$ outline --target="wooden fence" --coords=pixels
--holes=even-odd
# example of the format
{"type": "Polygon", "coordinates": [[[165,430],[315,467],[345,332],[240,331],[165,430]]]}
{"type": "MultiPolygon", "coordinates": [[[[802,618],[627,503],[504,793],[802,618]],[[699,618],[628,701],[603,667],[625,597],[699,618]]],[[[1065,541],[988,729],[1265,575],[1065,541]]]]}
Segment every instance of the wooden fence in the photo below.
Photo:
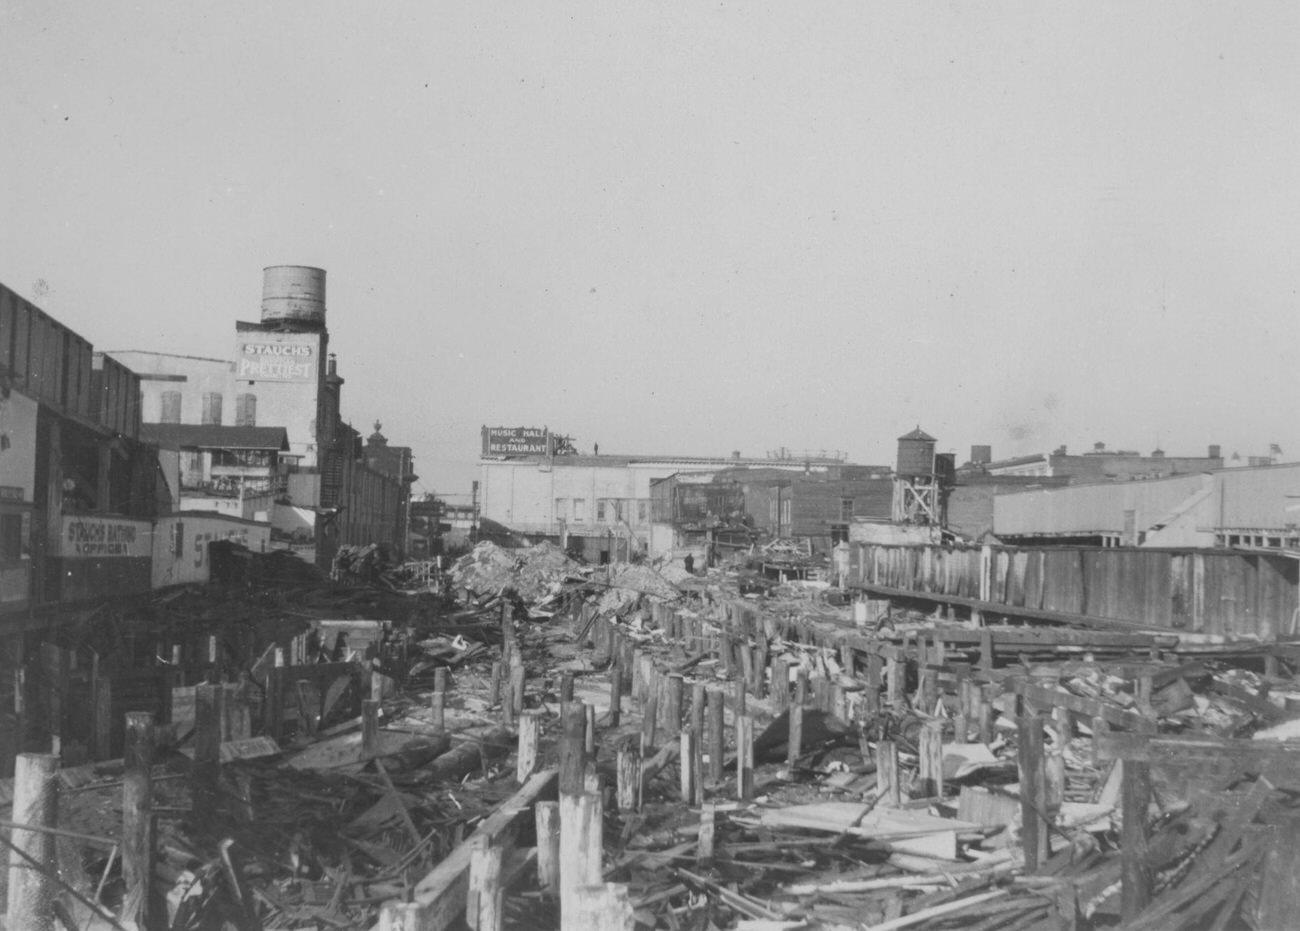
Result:
{"type": "Polygon", "coordinates": [[[1289,639],[1296,636],[1300,561],[1285,554],[1220,550],[1060,547],[1025,548],[993,546],[963,547],[857,544],[853,552],[849,585],[894,589],[936,596],[936,600],[968,599],[995,613],[998,607],[1075,615],[1189,632],[1268,640],[1289,639]]]}

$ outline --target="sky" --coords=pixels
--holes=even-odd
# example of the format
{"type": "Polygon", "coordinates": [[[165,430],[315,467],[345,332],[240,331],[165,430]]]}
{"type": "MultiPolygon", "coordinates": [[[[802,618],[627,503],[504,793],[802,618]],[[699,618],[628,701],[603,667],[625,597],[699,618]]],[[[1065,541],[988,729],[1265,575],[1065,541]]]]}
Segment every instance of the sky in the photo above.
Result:
{"type": "Polygon", "coordinates": [[[378,418],[391,443],[414,447],[421,491],[463,495],[476,475],[480,425],[543,426],[574,436],[580,451],[761,456],[776,448],[844,450],[854,462],[891,463],[897,437],[919,425],[964,462],[972,444],[990,444],[996,458],[1104,442],[1111,448],[1264,455],[1273,443],[1300,460],[1300,420],[1284,413],[1295,394],[1300,282],[1300,4],[1285,2],[806,2],[404,2],[146,3],[3,0],[0,20],[0,280],[97,346],[225,357],[234,349],[234,320],[259,318],[263,266],[300,263],[328,270],[328,326],[344,379],[343,415],[366,434],[378,418]]]}

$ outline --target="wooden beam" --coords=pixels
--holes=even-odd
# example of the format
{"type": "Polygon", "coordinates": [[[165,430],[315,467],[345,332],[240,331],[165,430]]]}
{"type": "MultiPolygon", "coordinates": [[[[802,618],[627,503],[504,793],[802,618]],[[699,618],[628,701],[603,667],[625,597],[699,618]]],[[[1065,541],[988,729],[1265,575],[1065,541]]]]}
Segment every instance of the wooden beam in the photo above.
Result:
{"type": "MultiPolygon", "coordinates": [[[[468,895],[470,866],[473,849],[478,842],[493,843],[511,829],[529,808],[542,797],[554,795],[558,779],[558,769],[548,769],[535,775],[492,814],[480,824],[473,834],[458,846],[415,886],[412,902],[419,908],[413,909],[396,901],[385,904],[385,910],[391,906],[404,910],[403,915],[409,919],[411,910],[419,913],[411,931],[442,931],[463,918],[468,895]]],[[[382,927],[385,919],[381,918],[376,928],[382,927]]]]}

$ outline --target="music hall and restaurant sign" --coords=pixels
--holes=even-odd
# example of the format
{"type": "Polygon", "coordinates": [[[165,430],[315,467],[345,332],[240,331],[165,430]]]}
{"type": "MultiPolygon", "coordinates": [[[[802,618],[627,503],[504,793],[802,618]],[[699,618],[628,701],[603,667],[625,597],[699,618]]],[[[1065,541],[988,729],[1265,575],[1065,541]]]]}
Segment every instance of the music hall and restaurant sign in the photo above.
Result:
{"type": "Polygon", "coordinates": [[[503,456],[548,455],[551,450],[551,434],[547,428],[523,427],[493,427],[483,426],[481,430],[482,440],[482,456],[503,456]]]}

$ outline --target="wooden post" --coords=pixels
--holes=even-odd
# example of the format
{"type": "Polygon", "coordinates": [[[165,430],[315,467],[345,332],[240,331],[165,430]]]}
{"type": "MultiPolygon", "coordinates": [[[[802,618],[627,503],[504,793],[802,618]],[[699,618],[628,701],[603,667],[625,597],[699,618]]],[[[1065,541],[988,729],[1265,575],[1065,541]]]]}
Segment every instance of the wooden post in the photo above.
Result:
{"type": "Polygon", "coordinates": [[[801,667],[797,672],[795,698],[789,709],[788,745],[787,762],[788,766],[794,766],[802,752],[802,738],[804,705],[806,701],[808,688],[808,678],[806,670],[801,667]]]}
{"type": "Polygon", "coordinates": [[[494,661],[491,667],[488,698],[488,707],[494,707],[501,699],[502,682],[504,671],[504,664],[500,661],[494,661]]]}
{"type": "Polygon", "coordinates": [[[751,717],[745,715],[737,718],[736,725],[737,767],[737,797],[742,800],[753,799],[754,787],[754,723],[751,717]]]}
{"type": "Polygon", "coordinates": [[[1022,821],[1022,841],[1024,849],[1026,871],[1033,874],[1049,855],[1047,827],[1047,800],[1043,753],[1044,746],[1042,720],[1036,715],[1019,717],[1019,769],[1022,821]]]}
{"type": "Polygon", "coordinates": [[[520,663],[511,667],[511,701],[513,716],[517,719],[523,711],[525,705],[526,685],[526,673],[524,664],[520,663]]]}
{"type": "Polygon", "coordinates": [[[519,725],[516,778],[522,785],[536,771],[541,727],[541,717],[539,712],[531,711],[521,714],[519,725]]]}
{"type": "Polygon", "coordinates": [[[563,794],[577,794],[582,792],[586,760],[585,748],[586,716],[585,704],[578,701],[571,701],[561,707],[561,734],[559,748],[559,791],[563,794]]]}
{"type": "Polygon", "coordinates": [[[788,665],[784,657],[774,657],[771,661],[771,673],[770,694],[774,711],[778,714],[789,706],[789,670],[788,665]]]}
{"type": "Polygon", "coordinates": [[[667,682],[665,710],[665,726],[666,735],[671,738],[679,735],[681,731],[684,687],[684,677],[679,673],[672,673],[667,678],[667,682]]]}
{"type": "Polygon", "coordinates": [[[744,678],[738,678],[735,683],[734,696],[734,704],[733,713],[738,717],[747,714],[747,699],[746,684],[744,678]]]}
{"type": "Polygon", "coordinates": [[[922,783],[924,796],[942,799],[944,792],[943,774],[942,770],[943,762],[942,738],[943,726],[941,721],[929,721],[923,725],[920,733],[919,750],[919,777],[922,783]]]}
{"type": "Polygon", "coordinates": [[[880,693],[882,684],[883,668],[883,658],[878,654],[873,652],[867,656],[867,684],[865,692],[865,712],[869,717],[874,717],[879,713],[881,698],[880,693]]]}
{"type": "Polygon", "coordinates": [[[445,666],[435,667],[434,674],[434,692],[447,692],[449,688],[450,668],[445,666]]]}
{"type": "Polygon", "coordinates": [[[980,668],[987,678],[992,674],[995,662],[995,649],[991,630],[986,627],[980,627],[980,668]]]}
{"type": "Polygon", "coordinates": [[[559,697],[562,704],[573,701],[575,678],[574,674],[570,673],[565,673],[561,675],[559,697]]]}
{"type": "Polygon", "coordinates": [[[892,741],[880,741],[877,745],[877,764],[878,806],[885,808],[897,808],[901,806],[901,787],[899,779],[897,745],[892,741]]]}
{"type": "Polygon", "coordinates": [[[602,858],[603,848],[601,795],[594,793],[568,794],[561,792],[560,800],[561,826],[561,873],[560,877],[561,931],[588,931],[589,926],[574,922],[578,907],[576,891],[581,887],[600,883],[602,876],[602,858]]]}
{"type": "Polygon", "coordinates": [[[724,697],[721,690],[708,690],[709,742],[709,773],[711,781],[716,785],[723,780],[724,734],[724,697]]]}
{"type": "Polygon", "coordinates": [[[689,726],[697,734],[696,742],[698,750],[703,753],[704,738],[705,706],[706,688],[703,682],[693,682],[691,689],[691,701],[689,717],[689,726]]]}
{"type": "Polygon", "coordinates": [[[621,699],[623,691],[624,668],[621,663],[616,661],[611,667],[610,674],[610,693],[608,717],[609,725],[615,728],[620,727],[621,715],[621,699]]]}
{"type": "MultiPolygon", "coordinates": [[[[35,931],[54,931],[54,902],[58,889],[55,879],[57,872],[55,837],[50,833],[15,829],[12,833],[9,858],[7,928],[35,931]]],[[[12,816],[15,823],[50,828],[56,827],[57,813],[58,757],[52,754],[23,753],[16,756],[12,816]]]]}
{"type": "Polygon", "coordinates": [[[595,760],[597,747],[596,740],[596,717],[594,705],[586,705],[586,723],[584,733],[585,762],[589,764],[595,760]]]}
{"type": "Polygon", "coordinates": [[[200,822],[216,819],[218,801],[217,786],[220,762],[222,689],[218,684],[202,683],[195,688],[195,716],[192,803],[196,816],[200,822]]]}
{"type": "Polygon", "coordinates": [[[152,783],[151,774],[155,744],[155,730],[153,714],[145,712],[128,712],[126,716],[124,753],[122,855],[122,871],[125,888],[121,917],[124,923],[133,922],[141,928],[150,926],[149,909],[149,887],[153,874],[152,783]]]}
{"type": "Polygon", "coordinates": [[[252,737],[252,720],[247,677],[235,682],[226,684],[223,688],[222,702],[223,736],[229,740],[244,740],[252,737]]]}
{"type": "Polygon", "coordinates": [[[440,691],[432,692],[430,705],[432,726],[439,731],[445,730],[445,693],[440,691]]]}
{"type": "Polygon", "coordinates": [[[373,699],[362,700],[362,756],[366,759],[372,759],[378,751],[379,734],[378,736],[380,702],[373,699]]]}
{"type": "Polygon", "coordinates": [[[1127,759],[1122,762],[1121,803],[1121,875],[1122,879],[1121,916],[1124,923],[1133,922],[1150,901],[1152,892],[1152,868],[1149,862],[1149,839],[1146,823],[1151,791],[1150,763],[1127,759]]]}
{"type": "Polygon", "coordinates": [[[704,804],[701,809],[700,828],[697,845],[697,863],[704,865],[710,864],[714,856],[716,823],[716,806],[712,804],[704,804]]]}
{"type": "Polygon", "coordinates": [[[504,926],[502,874],[504,847],[491,843],[485,836],[479,840],[471,850],[469,877],[469,885],[466,902],[466,923],[472,931],[502,931],[504,926]]]}
{"type": "Polygon", "coordinates": [[[624,813],[639,811],[641,807],[642,767],[642,756],[638,747],[629,744],[617,752],[617,799],[618,809],[624,813]]]}
{"type": "Polygon", "coordinates": [[[283,737],[283,697],[285,677],[284,656],[284,649],[276,647],[274,653],[274,666],[267,670],[263,728],[267,735],[278,742],[283,737]]]}
{"type": "Polygon", "coordinates": [[[688,806],[695,803],[696,786],[699,774],[696,768],[698,734],[688,727],[681,731],[680,736],[679,764],[681,801],[688,806]]]}
{"type": "Polygon", "coordinates": [[[905,689],[904,680],[905,664],[892,656],[885,660],[884,674],[886,683],[886,701],[889,706],[896,706],[903,702],[905,689]]]}
{"type": "Polygon", "coordinates": [[[599,929],[603,931],[633,931],[636,926],[635,915],[626,885],[613,883],[598,883],[578,887],[575,891],[571,913],[567,920],[562,916],[561,931],[572,929],[599,929]]]}
{"type": "Polygon", "coordinates": [[[540,887],[547,895],[558,896],[560,881],[560,824],[559,803],[555,801],[538,801],[535,806],[535,829],[537,840],[538,882],[540,887]]]}
{"type": "Polygon", "coordinates": [[[646,699],[643,709],[642,730],[645,746],[651,747],[655,745],[657,737],[659,692],[659,686],[657,674],[647,677],[646,685],[647,691],[646,699]]]}

